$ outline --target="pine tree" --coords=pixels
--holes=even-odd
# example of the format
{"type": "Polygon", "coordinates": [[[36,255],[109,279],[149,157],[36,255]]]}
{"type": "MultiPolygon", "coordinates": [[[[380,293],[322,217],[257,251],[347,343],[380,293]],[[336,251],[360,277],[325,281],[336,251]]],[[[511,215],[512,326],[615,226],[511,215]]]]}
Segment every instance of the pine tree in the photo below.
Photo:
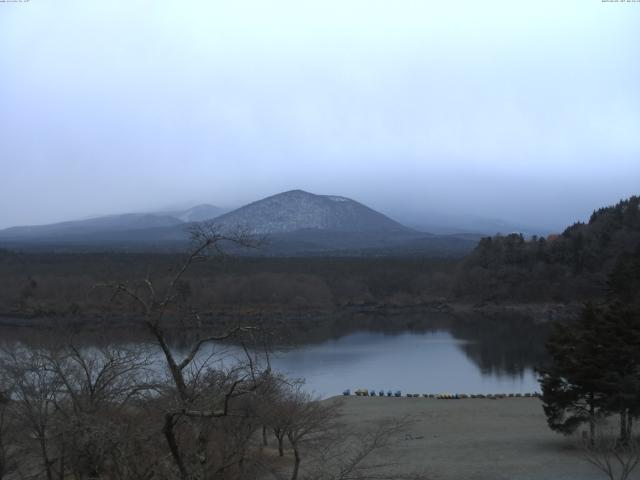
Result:
{"type": "Polygon", "coordinates": [[[633,419],[640,416],[640,307],[640,267],[640,248],[635,253],[622,257],[609,278],[609,294],[606,306],[601,310],[589,305],[585,307],[579,319],[575,323],[558,325],[550,337],[547,346],[552,361],[548,368],[540,370],[540,381],[543,393],[544,410],[550,427],[554,430],[567,434],[572,433],[583,423],[590,423],[591,437],[593,441],[596,419],[601,416],[620,415],[619,441],[625,445],[631,439],[633,419]]]}
{"type": "Polygon", "coordinates": [[[620,418],[620,429],[619,440],[625,445],[631,437],[633,418],[640,414],[640,316],[638,310],[628,304],[617,302],[609,306],[603,317],[603,330],[599,341],[606,346],[605,350],[606,354],[599,360],[603,369],[606,373],[600,380],[599,389],[602,393],[604,399],[603,408],[611,414],[618,414],[620,418]]]}
{"type": "Polygon", "coordinates": [[[552,360],[550,367],[539,370],[543,404],[549,427],[553,430],[565,434],[572,434],[581,424],[588,423],[590,427],[590,439],[594,439],[596,418],[604,414],[602,393],[598,391],[599,380],[603,374],[598,360],[602,346],[594,338],[594,333],[598,328],[600,314],[593,306],[587,305],[578,321],[574,324],[557,324],[547,343],[547,348],[552,360]]]}

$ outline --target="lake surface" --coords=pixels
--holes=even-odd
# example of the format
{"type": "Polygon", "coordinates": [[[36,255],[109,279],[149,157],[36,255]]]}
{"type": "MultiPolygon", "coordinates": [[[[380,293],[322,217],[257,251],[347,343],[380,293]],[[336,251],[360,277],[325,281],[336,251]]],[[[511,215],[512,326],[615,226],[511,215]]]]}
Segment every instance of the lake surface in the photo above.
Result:
{"type": "Polygon", "coordinates": [[[538,391],[539,387],[532,367],[524,366],[516,371],[496,368],[487,368],[473,359],[472,353],[477,346],[474,341],[457,339],[448,331],[422,332],[406,332],[395,334],[368,332],[356,332],[340,338],[276,353],[272,359],[273,368],[292,377],[306,379],[306,389],[324,397],[335,395],[348,388],[352,391],[361,388],[380,390],[400,390],[404,393],[521,393],[538,391]]]}
{"type": "MultiPolygon", "coordinates": [[[[336,322],[337,329],[325,331],[325,335],[298,335],[304,340],[308,337],[317,338],[314,343],[300,343],[294,347],[279,347],[270,356],[272,368],[292,378],[305,379],[305,389],[322,397],[339,395],[346,389],[388,390],[419,394],[428,393],[523,393],[539,391],[534,368],[546,362],[545,341],[549,326],[524,318],[502,318],[497,316],[461,319],[434,319],[425,315],[420,321],[380,318],[377,322],[369,321],[367,327],[353,325],[340,321],[336,322]]],[[[245,353],[238,345],[209,345],[201,351],[202,359],[225,362],[235,357],[246,361],[245,353]]],[[[131,345],[131,341],[147,344],[153,349],[157,348],[154,343],[143,340],[133,340],[128,332],[112,338],[99,332],[99,341],[94,337],[80,337],[74,340],[77,344],[88,348],[99,345],[119,343],[131,345]]],[[[172,335],[172,347],[176,353],[186,353],[193,340],[187,333],[172,335]]],[[[23,342],[28,337],[23,330],[18,329],[11,335],[3,335],[8,342],[23,342]]],[[[164,360],[158,350],[158,368],[164,369],[164,360]]]]}

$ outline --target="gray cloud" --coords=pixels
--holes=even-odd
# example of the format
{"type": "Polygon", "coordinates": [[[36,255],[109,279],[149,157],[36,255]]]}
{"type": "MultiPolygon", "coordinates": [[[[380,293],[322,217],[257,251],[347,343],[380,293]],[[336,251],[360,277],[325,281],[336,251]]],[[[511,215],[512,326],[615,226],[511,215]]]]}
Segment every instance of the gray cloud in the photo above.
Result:
{"type": "Polygon", "coordinates": [[[385,212],[409,218],[466,213],[554,227],[585,218],[592,209],[637,192],[640,181],[640,62],[640,5],[574,1],[509,2],[505,0],[444,2],[355,0],[178,2],[174,1],[32,2],[0,5],[0,226],[47,222],[96,214],[149,209],[187,200],[233,206],[292,187],[351,196],[385,212]]]}

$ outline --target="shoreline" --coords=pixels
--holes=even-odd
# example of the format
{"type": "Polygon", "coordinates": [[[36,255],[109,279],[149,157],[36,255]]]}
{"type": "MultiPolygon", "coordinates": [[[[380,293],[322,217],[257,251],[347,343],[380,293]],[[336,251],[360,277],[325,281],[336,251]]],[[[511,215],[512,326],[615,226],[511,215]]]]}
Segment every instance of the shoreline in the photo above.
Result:
{"type": "MultiPolygon", "coordinates": [[[[574,316],[582,306],[580,302],[566,303],[540,302],[526,303],[486,303],[435,301],[409,304],[374,303],[362,304],[351,304],[328,308],[287,308],[271,305],[245,307],[224,305],[219,309],[201,313],[206,317],[216,317],[227,320],[231,319],[271,316],[320,319],[333,316],[356,315],[369,315],[373,317],[395,317],[401,315],[430,314],[447,316],[468,315],[488,316],[493,315],[514,315],[527,316],[540,323],[574,316]]],[[[77,322],[80,318],[96,320],[100,320],[106,324],[116,324],[129,321],[135,321],[135,317],[119,312],[108,313],[91,311],[84,313],[73,313],[41,310],[23,311],[0,311],[0,326],[38,327],[51,322],[77,322]]]]}

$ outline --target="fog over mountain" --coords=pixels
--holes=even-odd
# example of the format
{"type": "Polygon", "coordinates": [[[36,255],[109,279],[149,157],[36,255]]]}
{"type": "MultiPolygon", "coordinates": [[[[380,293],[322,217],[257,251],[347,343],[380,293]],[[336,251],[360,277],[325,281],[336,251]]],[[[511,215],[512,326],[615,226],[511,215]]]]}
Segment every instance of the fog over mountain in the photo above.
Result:
{"type": "Polygon", "coordinates": [[[522,2],[461,0],[457,2],[339,0],[307,1],[123,1],[84,2],[61,0],[0,3],[0,227],[42,224],[123,212],[156,212],[173,203],[212,204],[228,210],[269,195],[294,189],[342,194],[414,228],[465,231],[477,219],[485,222],[555,231],[577,220],[587,220],[592,210],[636,193],[640,180],[640,64],[638,57],[640,10],[637,4],[578,0],[522,2]]]}
{"type": "Polygon", "coordinates": [[[164,212],[124,213],[123,214],[102,216],[79,220],[72,220],[43,225],[18,226],[0,230],[0,239],[66,239],[110,232],[125,232],[166,227],[176,227],[192,222],[199,222],[215,218],[225,211],[212,205],[198,205],[188,209],[164,212]]]}
{"type": "Polygon", "coordinates": [[[184,210],[176,210],[165,212],[160,212],[160,214],[164,214],[168,216],[174,217],[184,222],[200,222],[215,218],[226,212],[226,210],[209,204],[200,204],[184,210]]]}
{"type": "Polygon", "coordinates": [[[292,190],[261,199],[222,215],[219,209],[210,205],[200,205],[186,211],[127,214],[108,216],[36,226],[13,227],[0,230],[0,248],[54,251],[108,251],[115,250],[157,252],[172,252],[184,250],[189,244],[192,230],[202,227],[215,229],[218,233],[234,235],[238,231],[247,232],[265,240],[258,248],[245,250],[226,245],[232,253],[247,254],[256,256],[337,255],[355,256],[386,255],[426,255],[434,257],[458,257],[470,251],[481,237],[476,234],[454,235],[435,235],[414,230],[352,199],[335,195],[319,195],[299,190],[292,190]]]}

